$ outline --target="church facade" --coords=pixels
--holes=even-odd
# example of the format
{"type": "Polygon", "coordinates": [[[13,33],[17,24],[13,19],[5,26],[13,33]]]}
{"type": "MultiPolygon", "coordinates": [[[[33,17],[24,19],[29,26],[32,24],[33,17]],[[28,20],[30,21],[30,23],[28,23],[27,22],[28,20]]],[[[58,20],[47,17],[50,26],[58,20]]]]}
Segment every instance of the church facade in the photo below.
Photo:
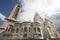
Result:
{"type": "Polygon", "coordinates": [[[38,13],[35,14],[34,19],[33,17],[34,22],[27,21],[20,23],[18,21],[19,13],[18,13],[21,8],[21,4],[19,3],[17,3],[14,7],[11,13],[10,12],[10,16],[7,18],[6,19],[6,20],[3,25],[3,28],[0,28],[0,39],[3,40],[14,40],[12,39],[17,40],[60,40],[60,35],[56,30],[54,27],[53,23],[49,20],[47,19],[45,19],[45,21],[40,17],[38,13]]]}

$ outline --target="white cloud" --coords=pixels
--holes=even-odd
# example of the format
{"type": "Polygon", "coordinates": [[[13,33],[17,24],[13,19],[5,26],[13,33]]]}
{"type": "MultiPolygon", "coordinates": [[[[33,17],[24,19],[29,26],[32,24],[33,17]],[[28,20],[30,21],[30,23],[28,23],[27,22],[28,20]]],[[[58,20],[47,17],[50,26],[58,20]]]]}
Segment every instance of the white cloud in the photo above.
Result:
{"type": "Polygon", "coordinates": [[[5,21],[5,16],[0,13],[0,19],[4,21],[5,21]]]}
{"type": "Polygon", "coordinates": [[[51,17],[51,16],[56,14],[57,13],[53,12],[55,9],[60,8],[60,7],[59,3],[60,5],[60,0],[22,0],[22,4],[23,6],[22,7],[24,11],[21,16],[22,20],[32,20],[33,18],[33,14],[34,16],[35,12],[38,12],[43,18],[47,17],[51,17]]]}

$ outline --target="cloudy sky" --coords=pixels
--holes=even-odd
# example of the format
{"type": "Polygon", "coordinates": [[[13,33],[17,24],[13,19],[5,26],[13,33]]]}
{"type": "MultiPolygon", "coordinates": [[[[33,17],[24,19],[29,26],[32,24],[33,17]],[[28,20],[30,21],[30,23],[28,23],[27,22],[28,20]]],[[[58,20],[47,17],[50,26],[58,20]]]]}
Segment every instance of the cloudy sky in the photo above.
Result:
{"type": "Polygon", "coordinates": [[[60,27],[60,7],[59,3],[60,5],[60,0],[21,0],[23,1],[19,0],[21,3],[22,1],[22,9],[23,13],[22,11],[20,19],[22,21],[29,21],[29,20],[33,21],[33,17],[34,17],[36,11],[42,18],[47,18],[51,20],[52,22],[53,20],[53,22],[56,27],[60,27]]]}
{"type": "Polygon", "coordinates": [[[20,16],[19,19],[20,22],[26,21],[30,21],[29,20],[33,21],[33,17],[34,17],[36,11],[42,18],[47,18],[51,20],[52,20],[56,27],[60,27],[60,0],[17,0],[19,1],[15,0],[4,0],[6,1],[0,0],[0,25],[2,25],[5,17],[8,17],[13,7],[16,3],[17,2],[21,2],[22,6],[22,11],[20,16]]]}

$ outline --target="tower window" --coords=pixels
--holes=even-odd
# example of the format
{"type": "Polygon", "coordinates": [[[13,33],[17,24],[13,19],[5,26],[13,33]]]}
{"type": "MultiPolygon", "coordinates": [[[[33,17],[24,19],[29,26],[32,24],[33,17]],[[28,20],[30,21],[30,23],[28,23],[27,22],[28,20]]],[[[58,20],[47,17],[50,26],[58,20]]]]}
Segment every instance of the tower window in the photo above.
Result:
{"type": "Polygon", "coordinates": [[[18,5],[13,16],[13,18],[15,18],[16,19],[18,15],[19,9],[19,5],[18,5]]]}
{"type": "Polygon", "coordinates": [[[20,7],[20,5],[17,6],[20,7]]]}

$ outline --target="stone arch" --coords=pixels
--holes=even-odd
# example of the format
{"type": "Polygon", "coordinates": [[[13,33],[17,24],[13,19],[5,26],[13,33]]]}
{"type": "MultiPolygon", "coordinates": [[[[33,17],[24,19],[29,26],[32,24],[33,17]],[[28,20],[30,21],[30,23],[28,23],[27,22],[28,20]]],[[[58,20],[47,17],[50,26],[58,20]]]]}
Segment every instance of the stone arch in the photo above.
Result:
{"type": "Polygon", "coordinates": [[[7,29],[6,30],[6,31],[11,32],[13,31],[13,25],[8,25],[7,29]]]}

